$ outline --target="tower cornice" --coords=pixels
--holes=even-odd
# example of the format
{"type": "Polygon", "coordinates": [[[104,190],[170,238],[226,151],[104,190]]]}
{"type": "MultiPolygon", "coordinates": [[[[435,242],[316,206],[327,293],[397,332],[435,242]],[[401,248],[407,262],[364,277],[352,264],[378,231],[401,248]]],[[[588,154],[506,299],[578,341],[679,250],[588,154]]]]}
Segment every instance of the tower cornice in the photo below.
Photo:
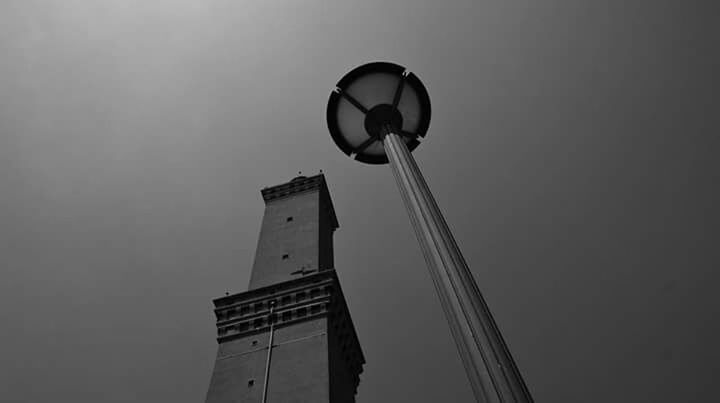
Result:
{"type": "Polygon", "coordinates": [[[271,324],[276,328],[287,326],[319,318],[327,318],[329,328],[333,329],[333,335],[341,349],[344,363],[353,377],[354,388],[357,388],[365,359],[335,270],[326,270],[283,282],[223,297],[214,300],[218,343],[223,343],[253,334],[267,332],[271,324]],[[270,306],[275,306],[271,314],[270,306]]]}

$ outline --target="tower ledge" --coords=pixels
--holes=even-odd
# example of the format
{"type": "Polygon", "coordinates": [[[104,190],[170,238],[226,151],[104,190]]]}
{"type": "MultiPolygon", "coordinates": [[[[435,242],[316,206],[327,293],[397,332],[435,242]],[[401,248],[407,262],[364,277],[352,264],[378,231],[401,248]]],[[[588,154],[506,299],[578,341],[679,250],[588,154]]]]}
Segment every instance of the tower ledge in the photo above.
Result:
{"type": "Polygon", "coordinates": [[[328,336],[334,338],[340,348],[346,367],[353,378],[354,388],[359,384],[359,374],[362,373],[365,359],[335,270],[325,270],[320,272],[283,282],[219,298],[214,300],[218,343],[222,343],[251,334],[267,332],[271,323],[278,328],[318,318],[326,318],[328,322],[328,336]],[[274,304],[273,313],[270,315],[270,306],[274,304]]]}

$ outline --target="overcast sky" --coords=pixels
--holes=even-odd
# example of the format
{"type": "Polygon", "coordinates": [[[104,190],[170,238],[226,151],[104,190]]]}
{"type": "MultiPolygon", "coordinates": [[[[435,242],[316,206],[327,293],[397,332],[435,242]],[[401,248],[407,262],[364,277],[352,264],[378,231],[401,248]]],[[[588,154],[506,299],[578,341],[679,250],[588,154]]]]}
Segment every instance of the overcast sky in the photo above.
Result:
{"type": "Polygon", "coordinates": [[[718,132],[717,37],[710,30],[717,16],[699,2],[555,0],[415,1],[47,0],[1,0],[0,13],[0,402],[203,402],[216,353],[212,298],[246,289],[264,207],[260,188],[324,170],[341,226],[335,236],[335,263],[367,361],[358,391],[357,402],[471,402],[472,395],[389,167],[361,165],[338,151],[326,129],[325,108],[330,91],[341,76],[359,64],[377,60],[395,61],[416,73],[427,86],[434,109],[429,133],[415,154],[533,395],[538,402],[707,402],[720,400],[716,384],[720,366],[718,211],[718,132]]]}

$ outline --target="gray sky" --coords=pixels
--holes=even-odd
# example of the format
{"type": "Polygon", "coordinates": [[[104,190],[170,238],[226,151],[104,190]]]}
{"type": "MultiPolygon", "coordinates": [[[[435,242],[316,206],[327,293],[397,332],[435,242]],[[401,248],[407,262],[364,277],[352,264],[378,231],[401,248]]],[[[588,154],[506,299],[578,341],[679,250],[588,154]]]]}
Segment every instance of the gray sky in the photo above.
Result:
{"type": "Polygon", "coordinates": [[[470,402],[471,393],[388,166],[357,164],[338,151],[326,131],[324,110],[334,82],[353,67],[372,60],[390,60],[408,67],[422,78],[430,93],[434,111],[428,136],[415,154],[537,402],[705,402],[719,400],[715,378],[720,369],[718,206],[717,113],[717,41],[710,31],[712,13],[699,2],[623,1],[331,1],[128,0],[2,0],[0,14],[0,400],[10,402],[196,402],[204,400],[216,351],[211,299],[246,289],[263,210],[260,188],[324,169],[341,225],[335,236],[336,265],[367,360],[357,402],[470,402]]]}

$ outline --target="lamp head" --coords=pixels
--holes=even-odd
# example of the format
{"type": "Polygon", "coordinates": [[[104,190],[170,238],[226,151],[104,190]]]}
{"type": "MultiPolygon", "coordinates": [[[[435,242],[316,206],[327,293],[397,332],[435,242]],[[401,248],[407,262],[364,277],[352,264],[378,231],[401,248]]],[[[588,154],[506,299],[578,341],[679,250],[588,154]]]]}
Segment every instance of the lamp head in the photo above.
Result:
{"type": "Polygon", "coordinates": [[[345,75],[337,84],[329,99],[327,109],[327,122],[330,133],[337,146],[347,155],[359,161],[370,164],[383,164],[388,162],[382,142],[385,134],[390,131],[402,137],[411,152],[420,144],[418,138],[426,136],[431,114],[429,96],[423,84],[413,73],[407,72],[405,68],[396,64],[387,62],[374,62],[357,67],[345,75]]]}

